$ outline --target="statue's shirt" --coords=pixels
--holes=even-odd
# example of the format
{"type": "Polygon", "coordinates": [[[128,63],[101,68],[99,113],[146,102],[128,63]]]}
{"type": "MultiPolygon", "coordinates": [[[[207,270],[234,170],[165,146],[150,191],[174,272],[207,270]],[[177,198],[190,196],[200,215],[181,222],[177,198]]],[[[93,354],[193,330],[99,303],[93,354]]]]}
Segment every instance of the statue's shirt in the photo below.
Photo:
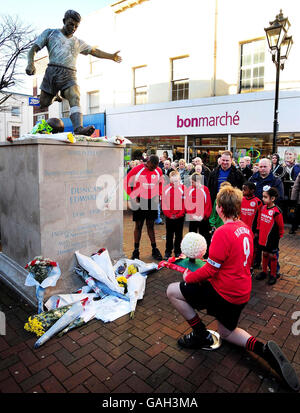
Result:
{"type": "Polygon", "coordinates": [[[87,55],[92,51],[92,47],[87,44],[83,41],[73,36],[70,38],[65,37],[60,29],[45,29],[37,38],[34,43],[41,49],[46,46],[49,54],[49,63],[67,67],[71,69],[76,70],[76,63],[77,57],[79,53],[87,55]]]}

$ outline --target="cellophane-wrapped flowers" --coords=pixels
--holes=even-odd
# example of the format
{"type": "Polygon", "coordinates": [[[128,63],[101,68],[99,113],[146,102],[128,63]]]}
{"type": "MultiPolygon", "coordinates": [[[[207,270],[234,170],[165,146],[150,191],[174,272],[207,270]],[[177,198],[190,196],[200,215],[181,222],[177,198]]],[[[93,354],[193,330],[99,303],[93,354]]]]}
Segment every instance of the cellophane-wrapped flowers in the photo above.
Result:
{"type": "Polygon", "coordinates": [[[36,286],[36,296],[38,304],[38,313],[43,313],[43,303],[45,288],[55,286],[57,281],[60,277],[61,273],[58,263],[48,258],[45,258],[41,256],[37,256],[24,267],[30,272],[26,278],[25,283],[26,286],[36,286]]]}
{"type": "Polygon", "coordinates": [[[43,335],[51,326],[55,324],[57,320],[61,317],[70,309],[72,305],[68,305],[63,307],[40,313],[29,317],[28,322],[24,326],[24,330],[35,333],[39,337],[43,335]]]}
{"type": "Polygon", "coordinates": [[[41,256],[36,256],[32,261],[28,263],[25,267],[30,273],[32,273],[36,281],[41,284],[48,276],[50,271],[53,267],[57,267],[57,263],[48,258],[45,258],[41,256]]]}

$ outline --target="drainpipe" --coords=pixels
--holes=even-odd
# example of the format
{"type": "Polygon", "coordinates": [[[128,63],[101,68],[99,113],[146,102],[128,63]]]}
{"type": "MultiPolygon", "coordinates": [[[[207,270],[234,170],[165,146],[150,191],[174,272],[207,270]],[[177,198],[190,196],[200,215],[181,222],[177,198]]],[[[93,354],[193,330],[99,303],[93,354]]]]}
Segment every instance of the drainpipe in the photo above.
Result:
{"type": "Polygon", "coordinates": [[[228,150],[231,151],[231,134],[228,134],[228,150]]]}
{"type": "Polygon", "coordinates": [[[187,163],[188,154],[187,151],[188,153],[188,138],[189,137],[185,136],[185,141],[184,154],[184,158],[187,163]]]}

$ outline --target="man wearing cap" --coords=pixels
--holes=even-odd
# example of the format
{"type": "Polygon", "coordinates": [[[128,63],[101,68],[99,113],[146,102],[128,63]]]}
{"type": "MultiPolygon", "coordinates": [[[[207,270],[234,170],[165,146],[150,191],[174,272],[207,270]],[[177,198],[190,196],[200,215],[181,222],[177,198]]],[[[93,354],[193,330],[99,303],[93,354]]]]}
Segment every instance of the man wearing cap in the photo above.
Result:
{"type": "Polygon", "coordinates": [[[122,60],[118,53],[109,54],[87,44],[73,35],[77,29],[81,20],[80,14],[73,10],[68,10],[64,16],[62,29],[47,29],[38,36],[28,53],[28,64],[26,70],[27,75],[34,75],[36,71],[34,63],[34,58],[36,53],[46,46],[49,54],[49,63],[44,76],[41,86],[40,103],[41,107],[47,107],[52,104],[55,100],[62,101],[57,92],[61,92],[61,96],[69,101],[70,109],[70,118],[72,122],[74,133],[88,136],[92,135],[95,130],[94,126],[83,127],[83,117],[80,105],[80,93],[76,78],[76,62],[78,54],[91,55],[100,58],[108,59],[120,63],[122,60]]]}

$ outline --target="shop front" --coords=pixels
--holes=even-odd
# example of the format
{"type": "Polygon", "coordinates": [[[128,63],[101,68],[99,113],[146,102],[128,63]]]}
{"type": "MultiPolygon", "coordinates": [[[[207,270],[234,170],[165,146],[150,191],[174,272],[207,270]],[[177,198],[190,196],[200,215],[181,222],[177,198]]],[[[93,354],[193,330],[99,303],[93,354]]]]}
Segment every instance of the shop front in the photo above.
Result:
{"type": "MultiPolygon", "coordinates": [[[[184,159],[189,163],[195,156],[200,156],[208,167],[214,167],[218,156],[221,151],[228,149],[232,151],[236,162],[242,156],[249,155],[254,162],[265,156],[272,155],[272,141],[274,98],[274,92],[261,92],[239,95],[235,95],[171,102],[160,104],[134,106],[125,108],[107,110],[107,135],[117,134],[125,136],[132,141],[131,150],[131,160],[139,153],[155,153],[159,155],[166,149],[173,159],[184,159]]],[[[279,127],[277,143],[279,147],[300,147],[300,91],[282,91],[280,95],[279,108],[279,127]]]]}

